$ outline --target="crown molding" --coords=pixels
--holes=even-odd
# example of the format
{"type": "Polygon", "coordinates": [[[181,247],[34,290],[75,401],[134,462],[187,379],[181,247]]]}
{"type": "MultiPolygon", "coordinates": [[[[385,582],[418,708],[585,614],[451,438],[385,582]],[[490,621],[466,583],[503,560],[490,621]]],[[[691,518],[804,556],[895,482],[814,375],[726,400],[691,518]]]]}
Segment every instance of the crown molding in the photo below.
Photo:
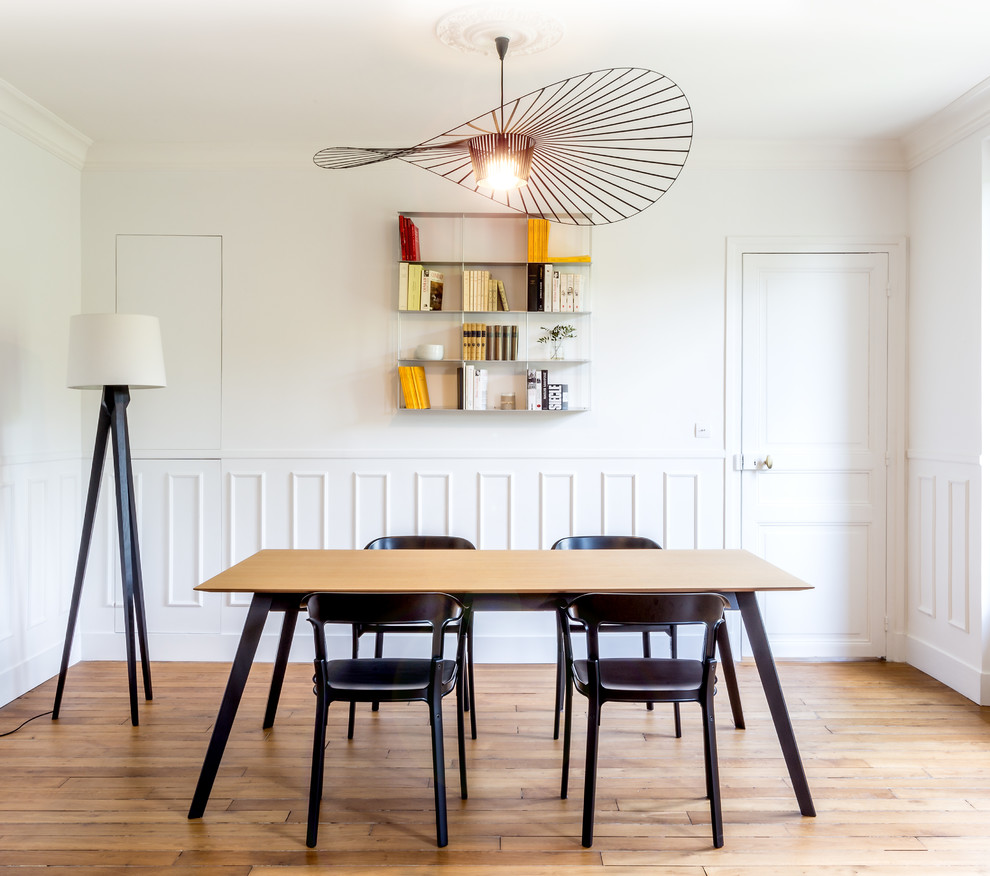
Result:
{"type": "Polygon", "coordinates": [[[990,126],[990,79],[986,79],[965,93],[910,132],[902,140],[908,167],[912,169],[984,127],[990,126]]]}
{"type": "Polygon", "coordinates": [[[77,169],[83,169],[88,151],[92,141],[44,107],[3,80],[0,80],[0,124],[6,127],[77,169]]]}

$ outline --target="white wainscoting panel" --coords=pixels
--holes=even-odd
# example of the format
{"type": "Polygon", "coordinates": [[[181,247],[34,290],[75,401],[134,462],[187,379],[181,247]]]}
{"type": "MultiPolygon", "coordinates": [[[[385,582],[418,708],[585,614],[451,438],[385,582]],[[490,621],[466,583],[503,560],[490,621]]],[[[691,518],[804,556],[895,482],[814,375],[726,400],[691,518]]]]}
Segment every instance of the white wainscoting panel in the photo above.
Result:
{"type": "MultiPolygon", "coordinates": [[[[546,549],[561,536],[589,534],[635,534],[648,536],[669,547],[722,547],[723,459],[711,456],[641,457],[594,455],[546,459],[492,454],[444,459],[365,453],[314,457],[238,456],[220,460],[148,459],[134,461],[143,483],[142,537],[152,659],[231,659],[251,596],[195,593],[193,578],[205,578],[263,548],[360,548],[375,537],[392,534],[447,534],[466,537],[481,549],[546,549]]],[[[479,662],[552,662],[555,654],[554,625],[551,613],[480,612],[476,626],[476,651],[479,662]]],[[[87,615],[86,658],[123,656],[123,636],[98,612],[87,615]]],[[[270,619],[258,651],[259,661],[273,658],[279,627],[278,619],[270,619]]],[[[310,632],[300,616],[292,659],[311,660],[310,632]]],[[[91,569],[91,576],[108,575],[105,563],[116,562],[115,544],[95,553],[104,569],[91,569]]]]}
{"type": "Polygon", "coordinates": [[[79,496],[80,463],[78,458],[47,458],[6,463],[0,458],[0,706],[57,674],[65,632],[65,611],[71,593],[81,514],[76,502],[79,496]]]}
{"type": "Polygon", "coordinates": [[[978,459],[942,458],[935,454],[909,453],[908,466],[907,560],[906,653],[907,661],[979,703],[990,687],[984,664],[981,624],[974,621],[981,616],[980,588],[976,573],[979,568],[979,516],[971,510],[979,507],[981,470],[978,459]]]}
{"type": "Polygon", "coordinates": [[[638,534],[637,505],[637,473],[626,473],[603,472],[601,493],[602,515],[602,534],[609,535],[638,534]]]}

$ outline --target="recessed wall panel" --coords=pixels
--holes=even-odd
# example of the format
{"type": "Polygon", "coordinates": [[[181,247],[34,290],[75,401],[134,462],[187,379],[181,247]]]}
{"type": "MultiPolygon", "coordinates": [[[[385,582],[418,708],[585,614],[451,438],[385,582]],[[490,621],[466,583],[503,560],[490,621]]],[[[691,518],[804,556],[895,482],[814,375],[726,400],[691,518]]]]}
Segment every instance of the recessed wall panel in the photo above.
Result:
{"type": "Polygon", "coordinates": [[[328,495],[328,477],[326,472],[306,473],[295,472],[291,476],[292,526],[291,543],[293,548],[306,549],[323,549],[328,547],[327,511],[328,495]]]}
{"type": "Polygon", "coordinates": [[[699,531],[699,478],[697,474],[685,473],[665,473],[663,479],[664,523],[664,535],[662,547],[669,549],[690,549],[698,547],[699,531]]]}
{"type": "Polygon", "coordinates": [[[475,546],[481,549],[509,549],[513,547],[512,529],[513,499],[513,477],[511,473],[479,473],[478,480],[479,487],[478,491],[479,503],[478,515],[479,521],[479,543],[475,546]]]}
{"type": "Polygon", "coordinates": [[[203,479],[201,474],[178,475],[170,474],[167,478],[168,500],[168,537],[166,606],[202,606],[203,595],[193,589],[204,580],[203,479]]]}
{"type": "Polygon", "coordinates": [[[354,500],[353,509],[354,531],[353,548],[362,548],[371,540],[390,533],[389,526],[389,496],[390,478],[388,472],[354,472],[354,500]]]}
{"type": "Polygon", "coordinates": [[[970,515],[969,510],[969,482],[949,480],[948,485],[948,586],[948,623],[965,632],[969,632],[969,603],[970,599],[969,548],[970,515]]]}
{"type": "Polygon", "coordinates": [[[637,475],[633,473],[606,473],[602,473],[602,535],[637,535],[636,500],[637,475]]]}
{"type": "Polygon", "coordinates": [[[426,535],[452,535],[452,498],[453,478],[450,473],[437,472],[431,473],[417,472],[415,475],[416,533],[426,535]]]}
{"type": "Polygon", "coordinates": [[[561,538],[580,534],[575,531],[576,521],[576,482],[577,478],[575,473],[541,473],[539,478],[540,490],[540,548],[545,549],[550,548],[554,542],[561,538]]]}
{"type": "Polygon", "coordinates": [[[934,618],[936,613],[935,592],[936,573],[935,566],[936,520],[936,508],[935,481],[933,477],[922,476],[918,478],[917,485],[918,506],[917,543],[918,560],[917,565],[918,586],[916,608],[917,610],[934,618]]]}

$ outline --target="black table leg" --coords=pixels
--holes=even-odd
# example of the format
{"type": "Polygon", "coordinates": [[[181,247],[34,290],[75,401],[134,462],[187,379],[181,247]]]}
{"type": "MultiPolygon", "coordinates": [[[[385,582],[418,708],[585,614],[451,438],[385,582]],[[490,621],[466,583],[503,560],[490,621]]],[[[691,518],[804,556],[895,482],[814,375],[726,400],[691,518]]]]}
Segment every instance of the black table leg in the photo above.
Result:
{"type": "Polygon", "coordinates": [[[739,608],[742,616],[782,751],[801,813],[806,816],[815,816],[816,812],[789,716],[755,593],[751,592],[738,592],[737,596],[739,608]]]}
{"type": "Polygon", "coordinates": [[[298,614],[298,610],[293,610],[288,606],[285,611],[275,660],[264,721],[262,729],[268,729],[273,726],[282,687],[298,614]]]}
{"type": "Polygon", "coordinates": [[[202,817],[216,776],[265,623],[273,602],[272,594],[255,593],[250,605],[215,724],[188,815],[189,819],[202,817]]]}
{"type": "Polygon", "coordinates": [[[729,699],[735,727],[739,729],[745,729],[745,723],[734,660],[732,653],[727,624],[723,623],[719,628],[717,635],[717,640],[721,669],[726,685],[726,689],[729,699]]]}

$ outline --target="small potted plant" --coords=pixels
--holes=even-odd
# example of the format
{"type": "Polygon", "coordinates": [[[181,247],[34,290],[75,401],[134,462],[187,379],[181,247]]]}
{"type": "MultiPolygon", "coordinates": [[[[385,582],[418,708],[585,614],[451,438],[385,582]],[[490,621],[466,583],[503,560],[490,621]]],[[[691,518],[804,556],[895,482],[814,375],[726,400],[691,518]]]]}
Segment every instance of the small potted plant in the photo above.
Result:
{"type": "Polygon", "coordinates": [[[572,325],[558,325],[551,327],[541,326],[545,334],[538,338],[538,342],[542,344],[549,344],[551,352],[550,359],[556,360],[563,359],[562,344],[565,339],[576,337],[576,328],[572,325]]]}

